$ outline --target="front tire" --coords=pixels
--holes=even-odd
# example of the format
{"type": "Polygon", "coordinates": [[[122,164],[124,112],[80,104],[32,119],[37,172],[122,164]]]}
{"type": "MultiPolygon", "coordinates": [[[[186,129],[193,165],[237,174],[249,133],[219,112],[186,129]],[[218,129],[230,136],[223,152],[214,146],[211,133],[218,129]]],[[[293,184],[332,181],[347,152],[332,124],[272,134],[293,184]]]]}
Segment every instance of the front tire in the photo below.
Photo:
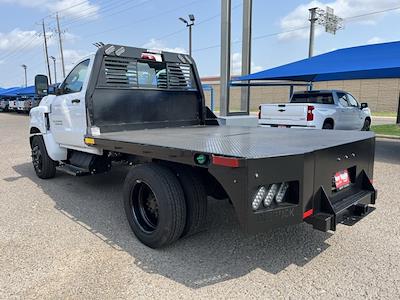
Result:
{"type": "Polygon", "coordinates": [[[179,239],[182,234],[185,227],[186,217],[186,204],[183,190],[176,176],[168,168],[152,163],[135,166],[128,174],[125,180],[123,193],[124,195],[124,207],[129,224],[137,238],[144,244],[152,248],[159,248],[170,244],[179,239]]]}
{"type": "Polygon", "coordinates": [[[32,161],[36,175],[42,179],[47,179],[55,177],[57,163],[50,158],[47,152],[44,141],[42,136],[33,136],[31,145],[32,153],[32,161]]]}
{"type": "Polygon", "coordinates": [[[364,122],[364,124],[361,130],[364,131],[370,131],[370,129],[371,121],[368,119],[367,118],[364,122]]]}

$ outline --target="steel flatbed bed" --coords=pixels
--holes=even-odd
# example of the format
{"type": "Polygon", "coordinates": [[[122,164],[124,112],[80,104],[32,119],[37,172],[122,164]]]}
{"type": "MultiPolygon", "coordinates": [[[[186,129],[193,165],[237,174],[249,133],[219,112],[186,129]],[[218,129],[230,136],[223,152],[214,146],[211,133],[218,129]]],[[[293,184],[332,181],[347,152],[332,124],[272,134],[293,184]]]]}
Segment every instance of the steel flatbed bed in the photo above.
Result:
{"type": "MultiPolygon", "coordinates": [[[[107,150],[116,150],[115,147],[122,147],[128,144],[136,144],[138,152],[148,146],[166,148],[170,151],[188,151],[248,159],[268,158],[282,156],[299,155],[337,146],[373,138],[374,134],[369,132],[316,130],[298,129],[274,128],[248,127],[206,126],[186,126],[188,127],[167,128],[147,129],[104,133],[93,137],[98,145],[107,150]]],[[[131,153],[135,155],[144,153],[131,153]]]]}

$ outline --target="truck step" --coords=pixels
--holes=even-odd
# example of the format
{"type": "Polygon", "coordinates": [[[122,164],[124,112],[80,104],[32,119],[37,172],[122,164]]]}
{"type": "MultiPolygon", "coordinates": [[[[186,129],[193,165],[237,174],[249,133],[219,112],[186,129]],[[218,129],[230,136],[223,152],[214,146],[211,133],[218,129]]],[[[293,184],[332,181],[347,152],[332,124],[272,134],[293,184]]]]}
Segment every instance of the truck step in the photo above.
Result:
{"type": "Polygon", "coordinates": [[[351,207],[356,203],[363,203],[365,199],[366,200],[371,198],[371,195],[373,192],[366,190],[362,190],[354,194],[343,199],[339,202],[333,204],[333,208],[336,214],[340,214],[347,210],[351,207]]]}
{"type": "Polygon", "coordinates": [[[90,175],[90,174],[89,170],[78,167],[73,165],[68,164],[64,164],[56,168],[59,170],[70,175],[77,176],[79,176],[90,175]]]}

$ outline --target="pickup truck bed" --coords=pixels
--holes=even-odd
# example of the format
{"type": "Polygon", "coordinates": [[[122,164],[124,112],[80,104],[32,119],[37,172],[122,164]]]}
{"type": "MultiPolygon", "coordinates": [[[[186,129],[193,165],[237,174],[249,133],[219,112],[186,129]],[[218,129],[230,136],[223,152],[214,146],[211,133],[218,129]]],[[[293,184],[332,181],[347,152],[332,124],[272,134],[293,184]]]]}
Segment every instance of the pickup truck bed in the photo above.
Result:
{"type": "Polygon", "coordinates": [[[317,130],[311,132],[305,129],[267,128],[212,126],[189,126],[187,127],[148,129],[105,133],[94,137],[97,145],[109,150],[116,150],[115,147],[123,147],[123,144],[135,144],[140,147],[146,145],[167,148],[178,151],[183,150],[249,159],[273,157],[303,154],[319,150],[355,142],[373,138],[373,134],[369,132],[345,132],[339,131],[317,130]]]}

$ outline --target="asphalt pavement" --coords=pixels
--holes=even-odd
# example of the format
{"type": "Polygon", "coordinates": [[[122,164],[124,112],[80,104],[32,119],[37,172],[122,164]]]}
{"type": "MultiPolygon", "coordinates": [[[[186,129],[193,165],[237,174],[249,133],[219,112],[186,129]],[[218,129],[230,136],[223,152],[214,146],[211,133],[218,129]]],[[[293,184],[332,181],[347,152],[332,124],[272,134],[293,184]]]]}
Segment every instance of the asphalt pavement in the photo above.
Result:
{"type": "Polygon", "coordinates": [[[121,198],[123,180],[128,168],[117,167],[107,174],[79,178],[60,173],[52,180],[41,180],[36,177],[30,162],[27,115],[0,113],[0,283],[0,299],[18,298],[25,299],[126,299],[141,298],[176,299],[199,298],[328,299],[336,298],[355,299],[400,299],[400,205],[399,201],[400,183],[400,141],[377,140],[374,183],[379,193],[375,211],[352,227],[340,225],[335,233],[314,231],[307,223],[249,236],[240,231],[232,206],[226,201],[209,200],[208,230],[192,237],[184,239],[165,249],[153,250],[141,244],[132,233],[125,218],[121,198]]]}

